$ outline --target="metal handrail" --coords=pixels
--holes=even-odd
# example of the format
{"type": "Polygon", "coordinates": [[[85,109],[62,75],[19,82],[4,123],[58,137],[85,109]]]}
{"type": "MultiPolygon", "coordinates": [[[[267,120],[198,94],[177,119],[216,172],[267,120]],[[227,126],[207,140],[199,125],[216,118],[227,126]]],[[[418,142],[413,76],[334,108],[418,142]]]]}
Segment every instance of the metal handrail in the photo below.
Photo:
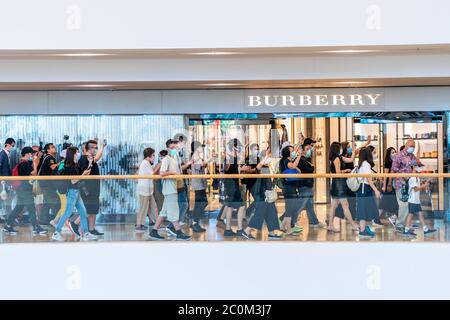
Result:
{"type": "Polygon", "coordinates": [[[118,175],[74,176],[53,175],[49,176],[0,176],[0,181],[13,181],[34,180],[47,181],[70,180],[123,180],[128,179],[132,180],[141,179],[150,179],[154,180],[167,179],[237,179],[278,178],[299,178],[303,179],[320,178],[348,178],[352,177],[365,178],[407,178],[412,177],[435,178],[450,178],[450,173],[383,173],[361,174],[339,173],[341,174],[325,173],[305,174],[301,173],[299,174],[197,174],[171,175],[163,177],[159,175],[118,175]]]}

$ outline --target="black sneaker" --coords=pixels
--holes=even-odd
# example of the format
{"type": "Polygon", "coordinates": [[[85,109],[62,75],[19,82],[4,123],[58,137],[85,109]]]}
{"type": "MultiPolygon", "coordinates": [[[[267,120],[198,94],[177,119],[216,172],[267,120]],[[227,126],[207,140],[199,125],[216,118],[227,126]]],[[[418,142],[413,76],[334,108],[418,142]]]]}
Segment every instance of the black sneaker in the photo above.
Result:
{"type": "Polygon", "coordinates": [[[231,230],[225,230],[224,233],[224,237],[235,237],[237,234],[230,229],[231,230]]]}
{"type": "Polygon", "coordinates": [[[13,227],[9,225],[5,225],[4,229],[2,230],[6,233],[9,233],[11,235],[16,235],[17,233],[17,232],[13,227]]]}
{"type": "Polygon", "coordinates": [[[44,229],[39,225],[37,225],[33,230],[33,234],[38,235],[44,235],[48,233],[48,231],[44,229]]]}
{"type": "Polygon", "coordinates": [[[283,238],[281,235],[273,234],[269,234],[268,237],[269,240],[279,240],[283,238]]]}
{"type": "Polygon", "coordinates": [[[79,231],[79,225],[77,224],[73,221],[69,221],[69,226],[71,231],[76,235],[80,237],[81,237],[81,235],[79,231]]]}
{"type": "Polygon", "coordinates": [[[186,241],[191,240],[191,236],[185,234],[181,231],[178,231],[176,236],[176,240],[184,240],[186,241]]]}
{"type": "Polygon", "coordinates": [[[426,231],[424,231],[424,235],[432,234],[433,233],[437,231],[437,229],[430,228],[426,231]]]}
{"type": "Polygon", "coordinates": [[[174,226],[172,224],[170,225],[166,228],[168,235],[175,236],[177,236],[177,231],[176,231],[174,226]]]}
{"type": "Polygon", "coordinates": [[[192,228],[193,232],[204,232],[207,230],[203,228],[200,226],[201,225],[197,223],[193,225],[192,228]]]}
{"type": "Polygon", "coordinates": [[[89,233],[90,233],[97,236],[102,236],[105,234],[100,232],[99,231],[94,228],[94,229],[89,231],[89,233]]]}
{"type": "Polygon", "coordinates": [[[255,236],[254,238],[250,233],[247,233],[243,230],[238,230],[237,232],[237,236],[240,236],[245,238],[246,239],[251,240],[255,240],[255,236]]]}
{"type": "Polygon", "coordinates": [[[162,235],[159,235],[158,231],[154,229],[152,229],[149,234],[149,237],[153,240],[165,240],[165,237],[161,236],[162,235]]]}

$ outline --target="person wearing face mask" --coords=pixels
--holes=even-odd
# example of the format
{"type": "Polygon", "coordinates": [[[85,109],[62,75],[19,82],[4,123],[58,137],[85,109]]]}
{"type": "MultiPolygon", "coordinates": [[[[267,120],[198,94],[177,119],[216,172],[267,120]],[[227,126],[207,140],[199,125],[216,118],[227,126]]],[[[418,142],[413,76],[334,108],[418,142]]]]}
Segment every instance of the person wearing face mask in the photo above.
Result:
{"type": "MultiPolygon", "coordinates": [[[[355,142],[345,141],[341,142],[342,150],[342,157],[345,161],[344,162],[344,168],[347,169],[352,170],[355,168],[354,161],[356,157],[361,149],[368,146],[371,142],[371,137],[369,134],[367,142],[360,146],[362,147],[357,148],[355,142]]],[[[346,185],[345,187],[346,189],[348,205],[353,219],[355,219],[356,215],[356,193],[354,192],[346,185]]],[[[335,217],[342,219],[346,219],[341,205],[340,204],[336,210],[335,217]]]]}
{"type": "MultiPolygon", "coordinates": [[[[395,193],[395,189],[393,187],[393,179],[385,177],[382,181],[382,195],[381,200],[379,206],[379,214],[380,218],[384,213],[388,218],[389,222],[395,227],[396,217],[399,208],[395,193]]],[[[391,173],[393,160],[396,156],[396,148],[390,147],[385,151],[384,168],[384,173],[391,173]]]]}
{"type": "MultiPolygon", "coordinates": [[[[328,218],[328,231],[333,232],[340,232],[340,230],[334,227],[334,219],[336,210],[339,205],[341,205],[346,219],[352,226],[353,230],[359,230],[359,226],[355,222],[350,211],[347,196],[347,186],[345,178],[333,178],[332,180],[330,193],[331,195],[331,206],[328,218]]],[[[330,165],[330,173],[350,173],[351,169],[346,169],[345,163],[354,161],[353,158],[348,159],[342,156],[343,151],[339,142],[333,142],[330,147],[329,155],[330,165]]]]}
{"type": "MultiPolygon", "coordinates": [[[[145,219],[148,214],[150,226],[154,225],[158,216],[158,211],[156,203],[154,196],[154,186],[153,179],[138,179],[137,188],[137,192],[139,199],[139,209],[136,216],[135,232],[144,232],[148,229],[145,225],[145,219]]],[[[158,174],[159,169],[154,170],[152,167],[155,159],[155,150],[151,148],[145,148],[143,152],[143,156],[144,158],[139,167],[138,175],[143,175],[147,176],[149,175],[158,174]]]]}
{"type": "MultiPolygon", "coordinates": [[[[285,211],[282,216],[282,220],[280,224],[280,230],[286,233],[286,235],[298,235],[303,229],[298,227],[292,228],[293,216],[294,218],[300,209],[300,204],[298,192],[299,183],[301,179],[297,178],[283,178],[283,187],[282,189],[285,202],[285,211]]],[[[279,163],[279,171],[284,174],[295,173],[300,173],[298,166],[301,158],[297,147],[295,150],[293,146],[285,146],[281,153],[282,157],[279,163]]]]}
{"type": "MultiPolygon", "coordinates": [[[[162,208],[154,226],[153,227],[150,232],[149,237],[154,240],[164,240],[165,238],[158,233],[160,227],[166,218],[171,223],[166,229],[168,235],[174,236],[179,240],[191,240],[191,236],[187,235],[183,233],[179,222],[180,216],[180,211],[178,198],[177,179],[164,179],[162,182],[162,192],[164,196],[164,200],[162,208]]],[[[161,160],[160,175],[163,177],[174,175],[180,175],[185,168],[179,165],[178,159],[178,151],[177,149],[178,141],[171,139],[169,139],[166,143],[168,154],[161,160]]],[[[189,167],[191,164],[189,161],[188,163],[189,167]]]]}
{"type": "MultiPolygon", "coordinates": [[[[8,217],[4,230],[4,232],[12,235],[17,234],[13,227],[13,223],[20,213],[26,208],[33,228],[33,235],[43,235],[48,232],[40,226],[37,221],[33,190],[32,185],[30,180],[23,180],[21,181],[17,181],[15,187],[17,194],[17,201],[16,205],[8,217]]],[[[30,147],[24,147],[21,151],[21,158],[19,163],[13,171],[17,171],[19,176],[37,176],[37,168],[40,158],[34,157],[35,151],[30,147]]]]}
{"type": "MultiPolygon", "coordinates": [[[[245,213],[245,204],[240,189],[239,179],[235,178],[230,179],[223,179],[225,196],[224,203],[224,209],[223,213],[226,218],[226,225],[224,233],[224,237],[244,236],[243,221],[245,213]],[[231,219],[234,210],[238,211],[238,229],[235,233],[231,228],[231,219]]],[[[243,161],[243,147],[240,141],[236,138],[229,140],[227,147],[227,152],[224,167],[224,174],[239,174],[243,161]]]]}
{"type": "MultiPolygon", "coordinates": [[[[191,186],[194,191],[195,197],[195,203],[194,203],[192,228],[193,232],[201,233],[207,230],[200,225],[201,220],[205,215],[205,210],[208,205],[207,192],[206,194],[207,180],[205,179],[191,179],[191,186]]],[[[212,159],[205,159],[205,155],[204,150],[205,146],[198,141],[193,141],[191,144],[191,155],[192,161],[191,170],[192,174],[205,174],[207,169],[207,165],[212,159]]]]}
{"type": "MultiPolygon", "coordinates": [[[[82,187],[80,191],[85,206],[88,213],[89,231],[92,235],[101,236],[104,234],[95,229],[96,220],[100,207],[100,180],[86,180],[82,182],[82,187]]],[[[90,140],[85,143],[84,153],[80,158],[78,164],[82,172],[90,168],[90,176],[100,175],[98,163],[101,159],[103,155],[104,149],[106,146],[106,141],[104,140],[99,149],[97,140],[90,140]]]]}
{"type": "MultiPolygon", "coordinates": [[[[12,138],[7,138],[4,144],[4,148],[0,152],[0,176],[11,176],[11,160],[10,153],[15,147],[16,141],[12,138]]],[[[8,182],[5,182],[5,188],[6,196],[2,197],[5,199],[2,202],[4,209],[5,216],[10,216],[12,209],[12,198],[10,190],[10,186],[8,182]]],[[[0,217],[0,221],[2,220],[0,217]]]]}
{"type": "MultiPolygon", "coordinates": [[[[90,233],[88,230],[87,212],[80,194],[80,180],[70,180],[64,181],[65,185],[67,202],[65,210],[56,227],[53,235],[52,236],[52,240],[62,242],[66,240],[61,233],[62,228],[67,220],[70,218],[75,208],[80,216],[80,223],[82,227],[81,240],[84,241],[88,241],[97,240],[97,236],[90,233]]],[[[90,175],[90,168],[82,172],[78,164],[79,154],[78,148],[74,147],[68,147],[66,153],[66,157],[64,161],[64,168],[59,175],[73,176],[86,175],[90,175]]],[[[62,192],[64,191],[60,190],[58,191],[62,192]]]]}
{"type": "MultiPolygon", "coordinates": [[[[297,213],[292,219],[291,226],[297,221],[298,217],[302,210],[306,210],[309,222],[309,226],[313,228],[323,228],[327,226],[319,221],[315,212],[314,207],[314,193],[313,189],[314,185],[314,178],[306,178],[299,181],[299,186],[298,191],[300,202],[300,209],[297,213]]],[[[316,141],[310,138],[307,138],[303,140],[301,156],[298,166],[299,170],[303,173],[308,174],[312,174],[315,172],[315,168],[312,163],[312,158],[314,150],[314,145],[316,141]]]]}
{"type": "MultiPolygon", "coordinates": [[[[418,158],[414,155],[416,144],[413,139],[408,139],[403,150],[397,153],[393,160],[392,165],[392,173],[412,173],[414,166],[422,166],[422,164],[418,158]]],[[[396,230],[403,233],[406,218],[408,214],[408,202],[402,201],[402,190],[406,185],[407,178],[395,178],[393,185],[394,185],[397,200],[399,208],[398,211],[398,218],[396,222],[396,230]]]]}
{"type": "MultiPolygon", "coordinates": [[[[257,166],[260,161],[260,149],[258,144],[252,143],[247,150],[249,150],[245,160],[245,165],[241,169],[241,173],[248,174],[258,174],[257,166]]],[[[255,199],[255,195],[253,191],[256,182],[256,178],[247,178],[242,180],[242,184],[246,185],[246,189],[251,195],[253,199],[255,199]]],[[[256,204],[254,200],[248,207],[246,211],[247,218],[252,214],[256,207],[256,204]]]]}
{"type": "MultiPolygon", "coordinates": [[[[55,218],[61,207],[61,204],[56,189],[54,181],[40,181],[41,188],[43,193],[43,197],[44,203],[40,219],[44,224],[49,224],[50,220],[50,211],[55,218]]],[[[47,143],[44,147],[44,154],[41,167],[38,171],[38,175],[43,176],[48,176],[55,175],[59,164],[56,160],[57,151],[55,145],[52,143],[47,143]]]]}
{"type": "MultiPolygon", "coordinates": [[[[160,179],[156,179],[158,180],[154,180],[154,196],[157,206],[158,212],[161,212],[164,200],[164,196],[162,192],[162,180],[160,179]]],[[[159,152],[158,159],[158,167],[160,167],[162,162],[163,158],[167,156],[168,152],[167,150],[162,150],[159,152]]]]}

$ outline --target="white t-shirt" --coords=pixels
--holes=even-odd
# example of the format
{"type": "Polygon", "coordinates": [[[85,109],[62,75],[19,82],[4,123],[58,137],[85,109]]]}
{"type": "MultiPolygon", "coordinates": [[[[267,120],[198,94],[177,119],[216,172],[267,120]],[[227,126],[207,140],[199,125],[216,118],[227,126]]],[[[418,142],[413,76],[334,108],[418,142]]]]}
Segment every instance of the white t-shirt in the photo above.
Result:
{"type": "Polygon", "coordinates": [[[420,204],[420,190],[418,191],[414,191],[414,188],[420,186],[420,178],[416,177],[412,177],[408,179],[409,189],[409,196],[408,203],[416,204],[420,204]]]}
{"type": "MultiPolygon", "coordinates": [[[[138,179],[137,189],[137,193],[140,195],[145,196],[149,196],[153,195],[154,188],[154,184],[152,179],[138,179]]],[[[153,173],[153,169],[149,161],[148,161],[144,159],[141,163],[139,167],[138,175],[152,175],[153,173]]]]}
{"type": "MultiPolygon", "coordinates": [[[[181,174],[180,166],[179,165],[177,159],[171,157],[171,156],[167,155],[163,159],[162,158],[160,171],[161,173],[169,171],[172,172],[176,172],[177,174],[181,174]]],[[[162,184],[163,186],[162,191],[163,195],[177,194],[177,180],[175,179],[163,179],[162,184]]]]}
{"type": "MultiPolygon", "coordinates": [[[[361,165],[361,166],[358,171],[358,173],[365,174],[369,174],[373,173],[371,166],[367,161],[364,161],[361,165]]],[[[367,178],[363,178],[361,182],[367,184],[368,184],[368,182],[367,178]]]]}
{"type": "MultiPolygon", "coordinates": [[[[202,167],[203,160],[198,156],[194,154],[193,158],[194,164],[191,166],[193,175],[194,174],[204,174],[205,170],[203,166],[202,167]]],[[[191,183],[192,190],[204,190],[206,189],[207,183],[206,179],[193,179],[192,178],[191,183]]]]}

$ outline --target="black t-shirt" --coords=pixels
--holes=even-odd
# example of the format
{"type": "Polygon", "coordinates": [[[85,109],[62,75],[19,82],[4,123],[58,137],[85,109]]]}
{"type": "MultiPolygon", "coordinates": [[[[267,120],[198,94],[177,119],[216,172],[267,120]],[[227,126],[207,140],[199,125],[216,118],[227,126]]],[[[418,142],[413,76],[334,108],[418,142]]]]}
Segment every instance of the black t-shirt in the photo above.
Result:
{"type": "Polygon", "coordinates": [[[55,158],[54,157],[50,155],[45,155],[47,156],[44,156],[40,170],[40,175],[45,176],[47,176],[55,174],[57,170],[57,168],[54,170],[51,169],[51,166],[56,164],[57,163],[55,158]]]}
{"type": "MultiPolygon", "coordinates": [[[[301,158],[299,162],[298,167],[302,173],[304,173],[309,174],[314,173],[315,169],[309,159],[303,156],[301,156],[301,158]]],[[[314,179],[312,178],[306,178],[308,179],[304,179],[300,180],[300,185],[303,186],[308,187],[312,187],[314,184],[314,179]]]]}
{"type": "MultiPolygon", "coordinates": [[[[248,156],[245,160],[245,163],[246,165],[251,167],[251,169],[256,169],[257,165],[260,161],[260,159],[259,157],[250,159],[248,156]]],[[[256,179],[254,178],[245,178],[247,179],[242,179],[242,183],[245,184],[246,184],[248,190],[251,190],[255,184],[256,183],[256,179]]],[[[255,172],[252,174],[256,174],[259,172],[255,172]]]]}
{"type": "MultiPolygon", "coordinates": [[[[88,190],[90,195],[97,196],[101,195],[100,194],[100,180],[85,180],[84,183],[88,190]]],[[[89,166],[89,160],[87,155],[82,155],[78,163],[81,172],[86,171],[89,166]]],[[[91,176],[100,175],[100,172],[98,164],[94,161],[93,160],[90,174],[91,176]]]]}
{"type": "MultiPolygon", "coordinates": [[[[31,161],[21,161],[18,166],[18,172],[19,176],[30,176],[30,175],[33,170],[33,166],[31,161]]],[[[20,185],[20,190],[27,191],[32,191],[32,184],[30,184],[30,180],[23,180],[20,185]]]]}
{"type": "Polygon", "coordinates": [[[239,174],[239,169],[238,158],[236,157],[234,157],[227,161],[230,161],[228,170],[225,170],[224,174],[239,174]]]}
{"type": "MultiPolygon", "coordinates": [[[[74,166],[68,167],[65,166],[61,172],[60,175],[64,175],[71,176],[81,175],[82,172],[78,166],[74,166]]],[[[72,183],[70,180],[67,180],[67,185],[68,189],[79,189],[80,182],[78,181],[77,183],[73,184],[72,183]]]]}

